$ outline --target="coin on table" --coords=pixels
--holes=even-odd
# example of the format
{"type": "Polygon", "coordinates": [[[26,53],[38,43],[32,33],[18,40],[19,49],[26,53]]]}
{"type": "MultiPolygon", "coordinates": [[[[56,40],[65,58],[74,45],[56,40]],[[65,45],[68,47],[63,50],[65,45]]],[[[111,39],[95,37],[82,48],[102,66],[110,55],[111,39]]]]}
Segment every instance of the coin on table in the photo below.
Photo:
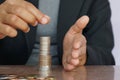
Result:
{"type": "Polygon", "coordinates": [[[17,76],[18,75],[9,75],[9,79],[15,79],[17,76]]]}
{"type": "Polygon", "coordinates": [[[19,77],[18,78],[17,80],[29,80],[26,78],[21,76],[19,77]]]}
{"type": "Polygon", "coordinates": [[[55,80],[57,79],[53,76],[49,76],[44,79],[46,80],[55,80]]]}
{"type": "Polygon", "coordinates": [[[40,80],[45,80],[45,78],[43,77],[38,77],[35,79],[40,80]]]}
{"type": "Polygon", "coordinates": [[[9,75],[3,75],[5,74],[1,75],[3,74],[0,75],[0,80],[4,80],[9,78],[9,75]]]}

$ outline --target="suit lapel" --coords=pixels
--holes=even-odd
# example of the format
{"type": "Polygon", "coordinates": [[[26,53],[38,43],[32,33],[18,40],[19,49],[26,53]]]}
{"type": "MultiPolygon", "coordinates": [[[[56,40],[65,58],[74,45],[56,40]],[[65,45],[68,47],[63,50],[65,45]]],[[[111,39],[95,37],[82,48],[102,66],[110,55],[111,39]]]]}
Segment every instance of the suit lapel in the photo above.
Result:
{"type": "MultiPolygon", "coordinates": [[[[70,26],[80,17],[78,16],[82,16],[78,13],[80,13],[81,7],[83,3],[84,0],[61,0],[60,5],[59,14],[59,16],[58,20],[59,18],[58,23],[58,27],[60,27],[62,25],[68,25],[64,27],[70,26]]],[[[62,27],[63,29],[63,26],[62,27]]]]}
{"type": "Polygon", "coordinates": [[[71,26],[72,25],[74,24],[77,19],[82,15],[78,14],[80,13],[81,7],[83,3],[84,0],[61,0],[60,4],[59,13],[58,20],[58,24],[57,28],[58,26],[57,30],[58,34],[57,33],[58,45],[58,53],[60,56],[60,60],[58,61],[62,61],[63,45],[62,46],[64,37],[65,34],[71,26]]]}

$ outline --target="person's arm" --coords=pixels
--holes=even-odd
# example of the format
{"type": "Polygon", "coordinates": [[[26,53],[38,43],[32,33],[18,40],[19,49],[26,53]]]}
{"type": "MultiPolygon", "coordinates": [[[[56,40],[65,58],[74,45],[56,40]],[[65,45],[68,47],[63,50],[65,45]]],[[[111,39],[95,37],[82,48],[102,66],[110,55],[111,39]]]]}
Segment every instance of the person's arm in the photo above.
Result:
{"type": "Polygon", "coordinates": [[[43,24],[47,24],[49,21],[49,17],[43,13],[39,10],[32,4],[31,3],[24,0],[5,0],[3,3],[3,0],[2,0],[0,6],[0,39],[2,39],[7,36],[12,37],[18,36],[17,35],[17,29],[18,29],[26,33],[29,32],[30,29],[28,24],[33,25],[31,26],[36,26],[38,23],[43,24]]]}
{"type": "Polygon", "coordinates": [[[111,18],[111,14],[110,5],[108,1],[109,0],[98,0],[92,5],[94,5],[90,11],[89,18],[90,16],[90,22],[86,28],[85,27],[84,34],[87,40],[87,58],[86,65],[113,65],[115,64],[114,59],[112,54],[112,50],[114,46],[114,42],[112,28],[110,18],[111,18]]]}
{"type": "Polygon", "coordinates": [[[84,16],[82,17],[77,20],[74,25],[72,25],[66,34],[64,38],[63,45],[63,58],[62,62],[65,70],[70,70],[74,69],[79,66],[88,65],[111,65],[115,64],[114,59],[112,53],[111,54],[114,45],[112,29],[111,23],[110,21],[111,13],[109,4],[107,0],[96,0],[96,1],[92,3],[88,11],[88,14],[86,14],[90,17],[84,16]]]}

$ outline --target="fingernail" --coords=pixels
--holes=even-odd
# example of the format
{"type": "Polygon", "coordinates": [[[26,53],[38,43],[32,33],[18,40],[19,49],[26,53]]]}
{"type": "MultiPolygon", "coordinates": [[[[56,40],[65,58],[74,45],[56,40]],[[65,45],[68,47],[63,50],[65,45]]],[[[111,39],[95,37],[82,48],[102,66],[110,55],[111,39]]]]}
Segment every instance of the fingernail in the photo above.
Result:
{"type": "Polygon", "coordinates": [[[80,48],[80,44],[76,44],[75,47],[76,49],[80,48]]]}
{"type": "Polygon", "coordinates": [[[79,49],[81,45],[81,42],[75,42],[73,46],[74,49],[79,49]]]}
{"type": "Polygon", "coordinates": [[[73,65],[78,65],[79,63],[79,59],[72,59],[71,61],[73,65]]]}
{"type": "Polygon", "coordinates": [[[47,24],[50,18],[46,15],[42,18],[41,23],[43,24],[47,24]]]}
{"type": "Polygon", "coordinates": [[[82,24],[83,23],[89,20],[88,16],[83,16],[81,19],[82,24]]]}
{"type": "Polygon", "coordinates": [[[35,21],[34,25],[32,26],[37,26],[38,22],[39,21],[35,21]]]}
{"type": "Polygon", "coordinates": [[[72,53],[72,57],[74,58],[78,58],[79,57],[79,53],[78,50],[73,50],[72,53]]]}
{"type": "Polygon", "coordinates": [[[43,17],[46,17],[49,21],[50,19],[50,17],[46,15],[43,17]]]}
{"type": "Polygon", "coordinates": [[[79,53],[73,52],[72,55],[73,58],[78,58],[79,57],[79,53]]]}
{"type": "Polygon", "coordinates": [[[30,31],[30,28],[29,28],[24,32],[27,33],[30,31]]]}
{"type": "Polygon", "coordinates": [[[10,33],[11,37],[15,37],[17,35],[17,31],[13,31],[10,33]]]}

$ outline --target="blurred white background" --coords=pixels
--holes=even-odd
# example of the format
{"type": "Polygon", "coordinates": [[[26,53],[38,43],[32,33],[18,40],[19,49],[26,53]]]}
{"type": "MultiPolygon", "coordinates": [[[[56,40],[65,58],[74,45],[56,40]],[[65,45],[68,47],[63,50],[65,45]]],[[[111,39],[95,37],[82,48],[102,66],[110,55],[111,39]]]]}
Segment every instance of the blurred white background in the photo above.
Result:
{"type": "Polygon", "coordinates": [[[120,65],[120,0],[109,0],[111,5],[112,13],[112,19],[111,17],[112,20],[113,30],[115,42],[115,46],[113,50],[113,54],[115,58],[116,64],[116,65],[120,65]]]}

